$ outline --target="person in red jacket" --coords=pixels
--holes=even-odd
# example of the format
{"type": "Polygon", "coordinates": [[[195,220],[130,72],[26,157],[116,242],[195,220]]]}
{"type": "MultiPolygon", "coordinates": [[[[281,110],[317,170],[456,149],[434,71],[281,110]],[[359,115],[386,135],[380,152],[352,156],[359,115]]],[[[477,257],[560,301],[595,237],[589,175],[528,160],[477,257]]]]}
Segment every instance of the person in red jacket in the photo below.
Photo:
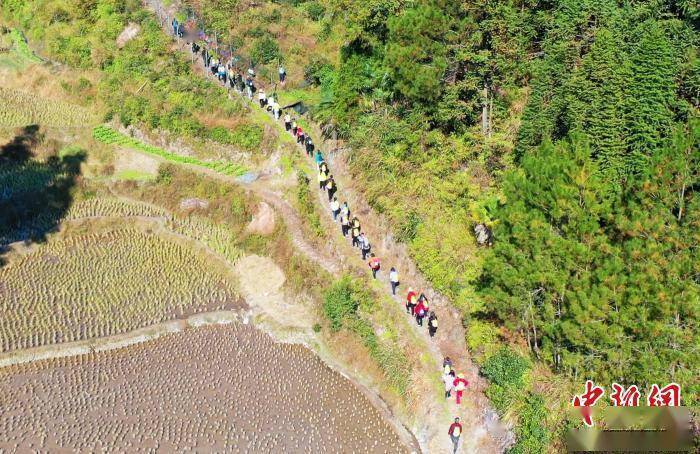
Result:
{"type": "Polygon", "coordinates": [[[462,431],[462,426],[459,421],[460,421],[459,417],[455,417],[454,422],[450,426],[448,432],[449,435],[453,444],[453,453],[457,452],[459,442],[462,431]]]}
{"type": "Polygon", "coordinates": [[[423,319],[427,314],[427,309],[424,304],[424,301],[419,299],[418,304],[415,306],[414,310],[414,314],[416,318],[417,324],[422,327],[423,319]]]}
{"type": "Polygon", "coordinates": [[[459,373],[453,383],[456,394],[456,404],[460,404],[463,393],[469,383],[464,377],[465,374],[459,373]]]}
{"type": "Polygon", "coordinates": [[[413,311],[415,307],[416,303],[417,295],[415,291],[414,291],[412,287],[409,287],[409,289],[406,300],[406,305],[405,303],[407,313],[414,315],[413,311]]]}
{"type": "Polygon", "coordinates": [[[371,253],[370,256],[371,257],[368,263],[368,265],[372,271],[373,276],[376,280],[376,275],[378,271],[379,271],[381,267],[381,263],[379,258],[375,257],[374,253],[371,253]]]}

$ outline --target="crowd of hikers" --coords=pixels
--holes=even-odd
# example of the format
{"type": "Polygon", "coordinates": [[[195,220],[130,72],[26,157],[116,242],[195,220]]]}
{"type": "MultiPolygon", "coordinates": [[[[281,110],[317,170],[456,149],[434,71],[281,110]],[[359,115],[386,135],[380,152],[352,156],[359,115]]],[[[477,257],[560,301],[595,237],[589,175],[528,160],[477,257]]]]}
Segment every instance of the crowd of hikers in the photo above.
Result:
{"type": "MultiPolygon", "coordinates": [[[[352,246],[358,248],[362,260],[366,262],[375,280],[383,269],[381,261],[372,250],[372,246],[357,216],[352,213],[346,200],[341,204],[337,196],[337,185],[321,150],[317,149],[309,133],[300,126],[292,112],[280,106],[275,92],[268,95],[262,87],[256,86],[254,69],[250,68],[244,74],[238,67],[236,59],[232,58],[226,61],[216,56],[205,45],[201,45],[195,40],[191,41],[191,52],[196,55],[200,55],[204,67],[209,69],[211,75],[227,88],[232,89],[252,101],[256,95],[259,107],[270,113],[277,120],[282,119],[285,130],[292,135],[308,157],[314,160],[318,173],[319,190],[326,193],[330,207],[330,214],[334,222],[340,224],[340,231],[343,236],[350,239],[352,246]]],[[[413,287],[409,287],[405,300],[405,312],[415,319],[417,326],[422,327],[425,321],[430,338],[434,337],[438,329],[438,317],[431,308],[430,301],[422,290],[416,291],[413,287]]],[[[463,373],[455,373],[450,358],[446,357],[443,362],[443,381],[445,385],[445,398],[450,399],[454,391],[456,404],[460,405],[465,388],[469,385],[463,373]]],[[[453,444],[454,452],[457,450],[462,429],[459,418],[455,418],[454,423],[450,425],[448,433],[453,444]]],[[[393,297],[400,285],[399,273],[395,267],[391,267],[388,274],[388,279],[393,297]]],[[[173,34],[177,37],[183,38],[182,24],[172,21],[173,34]]],[[[285,68],[280,65],[278,72],[280,85],[284,85],[287,74],[285,68]]]]}

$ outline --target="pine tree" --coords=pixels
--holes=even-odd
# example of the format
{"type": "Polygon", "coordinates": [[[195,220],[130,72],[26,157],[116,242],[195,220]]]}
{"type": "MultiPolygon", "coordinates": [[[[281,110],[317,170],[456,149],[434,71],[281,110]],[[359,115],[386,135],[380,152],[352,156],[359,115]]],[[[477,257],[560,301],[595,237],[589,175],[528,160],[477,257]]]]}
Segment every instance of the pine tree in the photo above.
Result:
{"type": "Polygon", "coordinates": [[[485,263],[482,288],[487,304],[507,325],[520,330],[529,341],[533,350],[555,365],[573,370],[582,367],[584,359],[592,352],[591,344],[609,342],[610,332],[604,323],[597,323],[607,318],[608,302],[604,289],[597,291],[598,279],[595,266],[604,259],[608,241],[601,226],[611,213],[610,199],[604,185],[597,176],[598,170],[587,142],[580,136],[574,136],[571,140],[557,145],[545,144],[532,154],[524,157],[520,170],[510,173],[506,180],[504,189],[507,201],[499,214],[500,222],[495,232],[497,241],[492,254],[485,263]],[[563,348],[569,353],[560,364],[558,357],[563,348]]]}
{"type": "Polygon", "coordinates": [[[448,17],[443,14],[441,10],[431,3],[421,2],[417,6],[407,9],[400,15],[389,20],[389,33],[384,60],[384,64],[392,79],[396,91],[404,97],[415,102],[434,102],[439,96],[442,90],[442,78],[447,66],[446,53],[446,39],[450,29],[448,17]]]}
{"type": "Polygon", "coordinates": [[[623,44],[618,34],[611,30],[601,29],[596,33],[594,42],[582,65],[582,70],[587,83],[576,87],[587,107],[583,126],[591,142],[596,159],[600,162],[601,170],[609,175],[609,179],[614,182],[623,175],[624,163],[627,147],[624,131],[624,115],[625,89],[628,66],[622,51],[623,44]]]}
{"type": "Polygon", "coordinates": [[[630,155],[626,160],[626,166],[629,172],[638,173],[655,150],[663,144],[673,126],[673,111],[676,89],[676,65],[671,43],[659,24],[654,21],[647,21],[639,26],[635,34],[639,40],[635,45],[630,58],[632,75],[628,91],[627,126],[630,143],[630,155]]]}

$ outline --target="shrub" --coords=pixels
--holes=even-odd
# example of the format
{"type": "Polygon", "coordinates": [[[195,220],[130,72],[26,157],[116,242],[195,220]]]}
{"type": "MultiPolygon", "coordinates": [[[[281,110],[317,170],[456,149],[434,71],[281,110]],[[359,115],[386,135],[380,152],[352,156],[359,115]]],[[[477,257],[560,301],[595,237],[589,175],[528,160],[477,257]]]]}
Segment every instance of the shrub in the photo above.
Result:
{"type": "Polygon", "coordinates": [[[544,423],[547,417],[547,411],[544,404],[544,400],[541,395],[529,393],[527,397],[522,411],[520,415],[519,425],[516,430],[517,438],[516,444],[509,450],[509,454],[535,454],[547,452],[547,449],[550,437],[544,423]]]}
{"type": "Polygon", "coordinates": [[[322,56],[314,56],[304,69],[304,79],[309,83],[315,85],[320,85],[325,76],[333,71],[333,67],[328,59],[322,56]]]}
{"type": "Polygon", "coordinates": [[[330,322],[331,330],[336,331],[340,330],[343,326],[347,318],[356,314],[360,302],[355,299],[352,282],[349,277],[345,276],[330,287],[324,294],[323,310],[325,315],[330,322]]]}
{"type": "Polygon", "coordinates": [[[400,395],[404,395],[409,386],[410,380],[410,368],[408,359],[406,355],[399,345],[386,339],[380,339],[375,332],[370,322],[363,317],[358,317],[351,320],[349,327],[352,331],[360,337],[364,345],[369,351],[370,355],[380,366],[386,378],[391,385],[400,395]]]}
{"type": "Polygon", "coordinates": [[[469,323],[467,335],[467,341],[469,349],[473,352],[477,351],[480,353],[488,354],[498,343],[498,329],[493,323],[472,318],[469,323]]]}
{"type": "Polygon", "coordinates": [[[504,387],[496,384],[491,384],[486,388],[485,394],[500,416],[505,415],[509,408],[521,401],[522,397],[522,391],[520,388],[509,386],[504,387]]]}
{"type": "Polygon", "coordinates": [[[268,238],[265,236],[257,234],[251,234],[246,236],[243,240],[240,245],[246,252],[250,254],[263,255],[269,255],[269,246],[270,242],[268,238]]]}
{"type": "Polygon", "coordinates": [[[252,38],[261,38],[267,35],[269,32],[262,27],[263,26],[258,25],[258,26],[253,27],[248,30],[245,32],[245,36],[252,38]]]}
{"type": "Polygon", "coordinates": [[[280,9],[275,9],[265,18],[267,22],[272,23],[280,23],[282,17],[280,9]]]}
{"type": "Polygon", "coordinates": [[[263,139],[264,131],[262,127],[258,125],[242,125],[238,127],[230,134],[231,144],[247,150],[254,150],[259,147],[263,139]]]}
{"type": "Polygon", "coordinates": [[[422,220],[419,214],[412,210],[405,216],[403,220],[399,225],[396,234],[396,240],[403,243],[409,243],[413,241],[417,235],[418,229],[422,220]]]}
{"type": "Polygon", "coordinates": [[[278,44],[275,39],[269,36],[264,36],[259,38],[256,38],[252,45],[250,56],[253,61],[257,63],[268,64],[282,57],[280,51],[278,44]]]}
{"type": "Polygon", "coordinates": [[[85,155],[86,151],[78,145],[73,144],[62,148],[58,153],[58,157],[62,159],[66,157],[85,155]]]}
{"type": "Polygon", "coordinates": [[[220,143],[226,144],[230,143],[230,133],[228,129],[222,126],[218,126],[213,128],[209,131],[209,137],[210,139],[220,143]]]}
{"type": "Polygon", "coordinates": [[[482,374],[486,377],[494,384],[504,387],[513,386],[521,386],[523,383],[523,378],[524,374],[529,367],[529,361],[505,346],[485,361],[482,367],[482,374]]]}
{"type": "Polygon", "coordinates": [[[169,185],[172,183],[173,175],[173,170],[171,165],[167,164],[161,164],[158,169],[158,173],[156,181],[158,184],[169,185]]]}
{"type": "Polygon", "coordinates": [[[313,2],[308,2],[305,6],[306,13],[311,20],[317,21],[321,19],[325,13],[325,7],[321,4],[315,1],[311,1],[313,2]]]}
{"type": "Polygon", "coordinates": [[[524,385],[524,374],[529,367],[529,361],[507,347],[503,347],[485,361],[482,367],[482,373],[492,382],[486,390],[486,394],[500,415],[504,415],[508,409],[516,403],[522,401],[524,385]]]}

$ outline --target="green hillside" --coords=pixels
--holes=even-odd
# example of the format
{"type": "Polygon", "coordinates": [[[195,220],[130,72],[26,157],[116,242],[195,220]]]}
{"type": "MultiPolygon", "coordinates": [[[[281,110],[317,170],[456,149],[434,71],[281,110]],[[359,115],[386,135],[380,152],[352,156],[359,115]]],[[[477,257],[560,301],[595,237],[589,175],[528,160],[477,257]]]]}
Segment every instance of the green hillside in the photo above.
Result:
{"type": "MultiPolygon", "coordinates": [[[[518,440],[512,452],[543,452],[556,441],[545,433],[564,428],[559,412],[569,401],[568,387],[592,378],[608,388],[614,381],[647,389],[652,383],[681,383],[685,405],[698,404],[700,346],[700,60],[698,56],[700,8],[693,0],[614,1],[610,0],[466,0],[278,0],[252,3],[246,0],[185,0],[175,4],[180,20],[190,19],[215,39],[218,50],[239,56],[242,67],[254,66],[260,79],[274,85],[283,103],[302,100],[311,108],[307,120],[345,147],[354,184],[373,208],[390,220],[396,240],[406,244],[423,274],[461,311],[467,331],[467,343],[493,384],[487,393],[500,413],[519,419],[518,440]],[[493,247],[478,247],[473,228],[482,222],[494,232],[493,247]],[[504,378],[493,372],[500,363],[513,364],[514,351],[531,358],[504,378]],[[276,83],[280,63],[290,76],[284,88],[276,83]]],[[[100,71],[99,96],[106,117],[186,136],[229,143],[253,152],[278,141],[242,104],[202,81],[181,54],[173,52],[155,17],[135,0],[0,0],[1,13],[56,61],[81,69],[100,71]],[[118,50],[115,39],[129,22],[141,24],[142,33],[118,50]],[[229,123],[217,126],[213,118],[224,119],[229,123]]]]}

